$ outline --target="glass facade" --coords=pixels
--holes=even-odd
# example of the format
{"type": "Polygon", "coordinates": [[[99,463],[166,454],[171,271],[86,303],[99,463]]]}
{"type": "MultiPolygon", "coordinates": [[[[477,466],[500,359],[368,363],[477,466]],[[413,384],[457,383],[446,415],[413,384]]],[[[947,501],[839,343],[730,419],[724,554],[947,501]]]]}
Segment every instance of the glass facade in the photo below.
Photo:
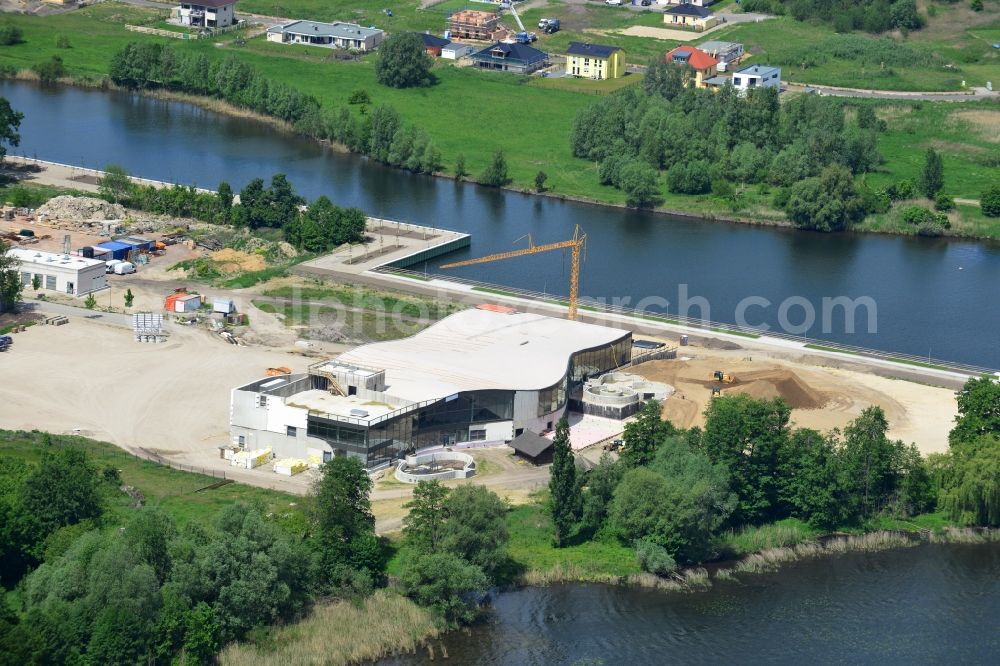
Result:
{"type": "Polygon", "coordinates": [[[578,352],[571,357],[569,373],[570,389],[584,383],[587,379],[621,367],[631,361],[631,334],[613,344],[595,349],[578,352]]]}
{"type": "Polygon", "coordinates": [[[479,434],[471,432],[470,425],[513,420],[513,391],[484,390],[459,394],[417,410],[408,412],[369,427],[344,423],[312,415],[308,416],[308,434],[324,440],[345,453],[363,458],[369,467],[374,466],[400,458],[406,450],[438,445],[447,445],[471,440],[479,434]]]}
{"type": "Polygon", "coordinates": [[[562,380],[551,387],[539,391],[539,397],[536,415],[539,417],[555,412],[565,406],[567,397],[567,378],[564,376],[562,380]]]}

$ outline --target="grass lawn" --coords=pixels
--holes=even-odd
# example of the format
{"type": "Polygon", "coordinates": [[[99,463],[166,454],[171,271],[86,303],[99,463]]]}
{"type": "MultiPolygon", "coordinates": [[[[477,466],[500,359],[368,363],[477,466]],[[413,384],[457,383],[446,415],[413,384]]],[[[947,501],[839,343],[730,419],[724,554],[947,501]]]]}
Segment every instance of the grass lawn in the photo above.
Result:
{"type": "Polygon", "coordinates": [[[863,33],[839,35],[828,25],[796,21],[790,17],[780,17],[760,23],[739,24],[713,32],[700,41],[719,40],[742,42],[751,56],[749,62],[783,66],[782,79],[786,81],[889,90],[959,90],[963,80],[970,86],[984,86],[987,80],[996,79],[1000,66],[1000,52],[991,48],[989,38],[995,27],[989,22],[1000,20],[1000,4],[988,4],[982,15],[966,16],[960,22],[951,18],[956,10],[963,10],[957,5],[949,5],[924,30],[911,33],[907,39],[874,36],[863,33]]]}
{"type": "MultiPolygon", "coordinates": [[[[145,497],[146,506],[159,507],[181,526],[191,521],[207,523],[221,510],[235,502],[258,503],[264,507],[263,513],[292,521],[301,520],[304,498],[283,492],[259,488],[238,483],[232,483],[210,490],[200,490],[220,481],[220,478],[177,470],[136,457],[113,445],[81,437],[52,435],[53,447],[76,446],[86,451],[98,469],[108,466],[118,469],[123,483],[139,489],[145,497]]],[[[40,434],[0,430],[0,453],[5,459],[22,461],[30,465],[37,464],[46,451],[40,434]]],[[[125,519],[130,511],[130,498],[123,493],[116,493],[109,497],[110,512],[119,519],[125,519]]]]}
{"type": "Polygon", "coordinates": [[[410,297],[402,298],[391,292],[371,289],[359,286],[327,284],[323,283],[315,286],[300,287],[284,286],[266,290],[262,293],[267,296],[303,301],[317,301],[332,300],[347,306],[380,312],[395,313],[410,317],[440,319],[462,308],[454,304],[410,297]]]}
{"type": "Polygon", "coordinates": [[[509,549],[510,555],[516,562],[527,568],[525,579],[557,582],[561,580],[607,580],[640,572],[633,550],[614,541],[588,541],[558,549],[553,546],[553,528],[550,516],[541,504],[535,503],[512,508],[508,518],[508,525],[511,537],[509,549]]]}

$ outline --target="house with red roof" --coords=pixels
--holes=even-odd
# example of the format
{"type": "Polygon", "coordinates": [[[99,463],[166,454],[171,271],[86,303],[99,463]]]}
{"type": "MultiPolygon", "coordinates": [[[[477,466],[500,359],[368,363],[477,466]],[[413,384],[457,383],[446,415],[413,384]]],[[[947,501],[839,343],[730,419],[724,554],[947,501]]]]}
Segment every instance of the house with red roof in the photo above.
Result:
{"type": "Polygon", "coordinates": [[[665,54],[664,58],[665,62],[691,67],[694,73],[694,86],[701,88],[707,87],[704,81],[717,75],[719,60],[693,46],[683,45],[677,47],[665,54]]]}

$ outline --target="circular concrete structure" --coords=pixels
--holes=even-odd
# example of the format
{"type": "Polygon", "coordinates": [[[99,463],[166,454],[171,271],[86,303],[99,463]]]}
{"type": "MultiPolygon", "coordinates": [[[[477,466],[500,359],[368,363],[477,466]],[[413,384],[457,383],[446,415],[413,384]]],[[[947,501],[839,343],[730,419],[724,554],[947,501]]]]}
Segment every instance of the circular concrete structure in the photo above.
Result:
{"type": "Polygon", "coordinates": [[[470,455],[463,453],[451,451],[440,451],[408,456],[398,464],[395,473],[395,478],[402,482],[415,484],[421,481],[442,480],[457,478],[468,478],[474,475],[476,470],[476,463],[470,455]]]}

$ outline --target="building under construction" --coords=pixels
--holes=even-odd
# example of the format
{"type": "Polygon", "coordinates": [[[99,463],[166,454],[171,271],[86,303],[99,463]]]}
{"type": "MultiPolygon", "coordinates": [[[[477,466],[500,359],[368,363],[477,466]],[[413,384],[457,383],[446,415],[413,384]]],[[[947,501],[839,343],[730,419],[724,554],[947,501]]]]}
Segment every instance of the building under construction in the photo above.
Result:
{"type": "Polygon", "coordinates": [[[398,459],[408,450],[473,441],[508,441],[526,431],[541,432],[552,429],[566,409],[570,398],[589,380],[631,363],[632,335],[626,330],[513,311],[509,308],[483,307],[458,312],[407,339],[363,345],[334,359],[314,364],[308,373],[265,378],[233,390],[231,398],[231,444],[243,450],[272,449],[279,457],[294,456],[318,465],[336,455],[351,455],[372,468],[398,459]]]}
{"type": "Polygon", "coordinates": [[[500,22],[500,17],[497,12],[474,10],[460,10],[450,15],[447,22],[447,28],[451,39],[459,39],[489,41],[496,41],[505,37],[507,33],[506,29],[500,22]]]}

